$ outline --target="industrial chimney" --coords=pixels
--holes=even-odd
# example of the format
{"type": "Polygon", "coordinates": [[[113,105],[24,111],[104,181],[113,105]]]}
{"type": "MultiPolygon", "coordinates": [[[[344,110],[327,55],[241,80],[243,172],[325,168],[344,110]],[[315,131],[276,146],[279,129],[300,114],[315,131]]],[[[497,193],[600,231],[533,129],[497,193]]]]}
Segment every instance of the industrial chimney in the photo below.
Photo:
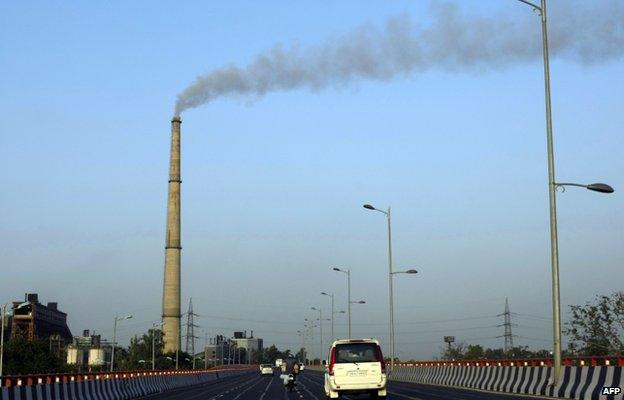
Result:
{"type": "Polygon", "coordinates": [[[181,256],[180,223],[180,188],[181,184],[180,165],[180,132],[181,120],[179,116],[174,116],[171,122],[171,147],[168,192],[165,257],[163,296],[163,312],[162,312],[164,352],[174,352],[180,350],[180,324],[181,310],[180,306],[181,296],[180,264],[181,256]]]}

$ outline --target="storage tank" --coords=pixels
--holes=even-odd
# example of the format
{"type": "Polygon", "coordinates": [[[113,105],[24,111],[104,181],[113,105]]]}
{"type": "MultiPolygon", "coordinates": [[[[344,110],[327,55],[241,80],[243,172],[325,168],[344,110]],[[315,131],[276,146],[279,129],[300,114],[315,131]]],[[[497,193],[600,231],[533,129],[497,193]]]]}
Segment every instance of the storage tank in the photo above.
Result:
{"type": "Polygon", "coordinates": [[[67,350],[67,364],[72,365],[78,365],[82,364],[83,356],[83,350],[72,346],[70,346],[67,350]]]}
{"type": "Polygon", "coordinates": [[[101,366],[105,364],[105,354],[104,349],[98,348],[93,348],[89,350],[89,360],[88,362],[89,366],[101,366]]]}

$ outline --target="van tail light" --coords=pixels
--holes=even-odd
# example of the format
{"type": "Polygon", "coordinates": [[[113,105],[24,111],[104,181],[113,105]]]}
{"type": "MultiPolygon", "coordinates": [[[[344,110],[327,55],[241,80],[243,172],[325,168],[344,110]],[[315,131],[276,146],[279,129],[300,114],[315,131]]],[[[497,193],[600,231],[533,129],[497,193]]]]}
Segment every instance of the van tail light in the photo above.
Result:
{"type": "Polygon", "coordinates": [[[336,360],[336,349],[335,347],[331,349],[330,353],[330,357],[328,371],[329,375],[333,375],[334,373],[334,368],[336,360]]]}
{"type": "Polygon", "coordinates": [[[381,348],[378,345],[376,348],[375,354],[376,352],[376,357],[377,361],[379,361],[381,365],[381,372],[384,373],[386,372],[386,364],[384,360],[381,348]]]}

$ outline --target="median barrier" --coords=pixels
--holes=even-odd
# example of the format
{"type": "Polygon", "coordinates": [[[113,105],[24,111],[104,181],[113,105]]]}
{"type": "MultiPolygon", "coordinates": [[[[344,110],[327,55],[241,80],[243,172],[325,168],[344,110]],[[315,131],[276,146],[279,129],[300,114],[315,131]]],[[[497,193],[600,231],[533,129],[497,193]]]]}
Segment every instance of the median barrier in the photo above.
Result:
{"type": "Polygon", "coordinates": [[[476,389],[490,391],[544,396],[585,400],[622,399],[622,394],[607,396],[601,394],[604,387],[624,387],[623,358],[606,358],[593,358],[590,363],[582,360],[568,361],[564,365],[560,382],[556,388],[552,383],[552,360],[502,360],[434,361],[395,364],[395,369],[388,378],[395,381],[427,384],[476,389]]]}
{"type": "Polygon", "coordinates": [[[123,400],[137,398],[178,388],[218,381],[243,374],[255,368],[246,366],[223,369],[200,370],[134,371],[103,373],[64,374],[18,376],[8,376],[0,378],[0,400],[123,400]]]}

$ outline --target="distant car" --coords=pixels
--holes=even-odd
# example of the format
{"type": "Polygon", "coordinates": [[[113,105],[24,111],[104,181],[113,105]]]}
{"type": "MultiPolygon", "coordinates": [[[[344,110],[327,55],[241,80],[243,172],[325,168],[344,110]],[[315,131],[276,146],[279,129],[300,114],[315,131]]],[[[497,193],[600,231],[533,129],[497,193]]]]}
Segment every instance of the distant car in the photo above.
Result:
{"type": "Polygon", "coordinates": [[[303,363],[299,363],[299,368],[300,366],[299,370],[302,371],[305,369],[305,365],[303,363]]]}
{"type": "Polygon", "coordinates": [[[280,367],[282,366],[283,362],[283,360],[281,359],[276,359],[275,362],[275,366],[279,368],[280,367]]]}
{"type": "Polygon", "coordinates": [[[261,363],[260,368],[261,375],[273,375],[273,366],[270,364],[262,364],[261,363]]]}
{"type": "Polygon", "coordinates": [[[369,394],[371,399],[385,400],[387,398],[386,387],[387,378],[385,364],[379,342],[374,339],[346,339],[333,342],[329,354],[329,360],[324,377],[324,387],[326,398],[331,399],[341,398],[344,394],[369,394]]]}

